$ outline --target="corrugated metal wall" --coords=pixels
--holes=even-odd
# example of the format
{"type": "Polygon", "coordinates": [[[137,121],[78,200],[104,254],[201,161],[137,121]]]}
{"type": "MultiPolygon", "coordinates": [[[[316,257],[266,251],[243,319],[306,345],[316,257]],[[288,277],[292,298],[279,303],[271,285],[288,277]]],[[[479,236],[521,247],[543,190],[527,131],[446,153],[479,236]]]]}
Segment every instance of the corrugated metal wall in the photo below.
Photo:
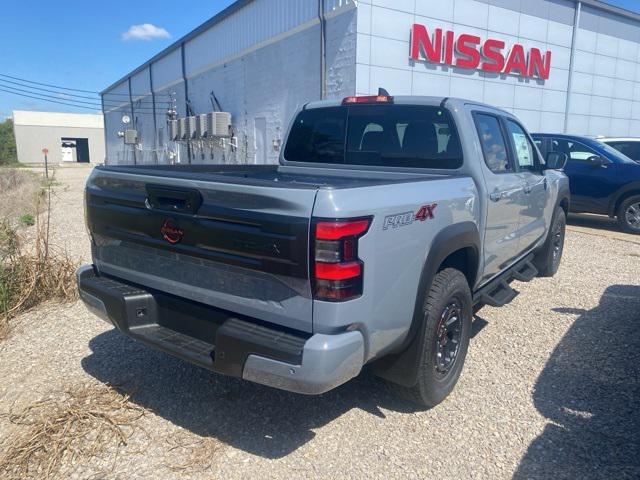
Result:
{"type": "MultiPolygon", "coordinates": [[[[166,163],[174,160],[182,162],[278,162],[278,145],[296,108],[306,102],[319,99],[321,93],[319,0],[253,0],[205,30],[178,43],[175,48],[131,76],[134,118],[130,128],[138,129],[140,141],[137,150],[125,145],[116,133],[127,128],[120,122],[123,114],[130,114],[131,106],[124,102],[119,108],[105,108],[105,117],[108,161],[112,163],[166,163]],[[238,142],[237,150],[229,147],[207,150],[194,143],[187,148],[186,144],[167,141],[167,108],[173,101],[180,117],[187,116],[185,90],[189,91],[189,102],[194,114],[212,111],[211,92],[215,94],[224,110],[231,112],[238,142]],[[156,104],[155,122],[152,114],[153,100],[151,93],[152,85],[156,104]],[[184,49],[184,73],[182,59],[182,49],[184,49]]],[[[355,93],[355,46],[356,13],[354,0],[325,0],[326,23],[327,97],[355,93]]],[[[128,82],[124,81],[104,93],[105,100],[113,93],[128,93],[128,82]]]]}

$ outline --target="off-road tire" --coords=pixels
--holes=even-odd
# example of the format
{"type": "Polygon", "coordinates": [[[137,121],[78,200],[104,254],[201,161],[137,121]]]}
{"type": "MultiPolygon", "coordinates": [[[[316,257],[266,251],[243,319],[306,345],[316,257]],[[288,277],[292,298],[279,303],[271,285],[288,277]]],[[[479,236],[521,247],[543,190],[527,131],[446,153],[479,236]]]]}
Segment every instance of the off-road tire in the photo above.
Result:
{"type": "Polygon", "coordinates": [[[627,212],[633,205],[637,209],[640,205],[640,195],[634,195],[624,200],[620,205],[617,210],[616,215],[619,226],[624,232],[629,233],[636,234],[640,234],[640,226],[635,226],[629,223],[627,216],[627,212]]]}
{"type": "Polygon", "coordinates": [[[559,268],[564,248],[564,244],[566,229],[566,216],[565,212],[561,207],[557,207],[554,213],[550,229],[544,245],[541,250],[537,252],[536,256],[533,262],[538,272],[538,277],[551,277],[555,275],[559,268]]]}
{"type": "Polygon", "coordinates": [[[420,353],[416,384],[411,387],[404,387],[390,382],[390,387],[401,397],[411,402],[430,408],[442,402],[451,392],[455,386],[462,371],[468,347],[471,329],[472,317],[472,299],[470,289],[466,278],[459,270],[448,268],[437,273],[427,294],[423,308],[424,315],[423,328],[424,341],[423,348],[420,353]],[[441,344],[439,335],[444,316],[447,312],[451,312],[449,307],[453,304],[458,304],[460,315],[460,336],[457,351],[448,371],[444,374],[438,371],[437,360],[438,349],[441,344]]]}

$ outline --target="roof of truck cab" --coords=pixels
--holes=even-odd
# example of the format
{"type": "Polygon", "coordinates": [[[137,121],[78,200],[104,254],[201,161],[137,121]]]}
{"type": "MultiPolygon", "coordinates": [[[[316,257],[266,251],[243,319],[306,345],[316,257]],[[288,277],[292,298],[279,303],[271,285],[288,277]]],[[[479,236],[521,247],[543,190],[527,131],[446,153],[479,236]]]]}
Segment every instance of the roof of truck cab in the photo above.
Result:
{"type": "MultiPolygon", "coordinates": [[[[417,105],[436,106],[451,102],[463,105],[468,105],[477,106],[494,110],[510,116],[513,114],[498,107],[480,102],[468,99],[456,97],[431,96],[403,95],[389,95],[394,99],[392,104],[401,105],[417,105]]],[[[344,99],[330,99],[310,102],[305,105],[303,109],[311,109],[342,106],[344,99]]],[[[380,103],[386,105],[388,103],[380,103]]]]}

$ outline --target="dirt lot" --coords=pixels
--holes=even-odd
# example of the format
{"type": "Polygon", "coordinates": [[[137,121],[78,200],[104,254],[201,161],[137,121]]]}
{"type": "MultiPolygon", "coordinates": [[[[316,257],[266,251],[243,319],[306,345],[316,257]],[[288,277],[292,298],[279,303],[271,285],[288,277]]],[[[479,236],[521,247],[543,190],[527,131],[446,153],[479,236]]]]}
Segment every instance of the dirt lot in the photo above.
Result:
{"type": "MultiPolygon", "coordinates": [[[[107,458],[79,464],[78,477],[121,478],[290,478],[329,477],[366,478],[639,478],[640,470],[640,238],[613,231],[607,220],[590,217],[571,217],[562,268],[554,279],[539,279],[523,286],[514,302],[501,309],[483,308],[474,322],[474,334],[463,375],[453,395],[445,403],[429,411],[418,410],[388,394],[383,383],[366,371],[348,384],[319,397],[300,396],[217,375],[152,350],[121,335],[87,312],[83,305],[48,305],[20,317],[12,337],[0,348],[0,414],[38,399],[51,390],[82,382],[109,383],[132,395],[132,400],[147,411],[126,447],[120,447],[115,465],[107,458]],[[174,449],[177,434],[195,447],[174,449]],[[186,470],[171,470],[170,466],[188,462],[186,470]]],[[[74,255],[89,261],[89,245],[84,225],[81,189],[88,169],[58,169],[53,213],[54,238],[74,255]]],[[[0,415],[0,438],[8,438],[15,427],[0,415]]]]}

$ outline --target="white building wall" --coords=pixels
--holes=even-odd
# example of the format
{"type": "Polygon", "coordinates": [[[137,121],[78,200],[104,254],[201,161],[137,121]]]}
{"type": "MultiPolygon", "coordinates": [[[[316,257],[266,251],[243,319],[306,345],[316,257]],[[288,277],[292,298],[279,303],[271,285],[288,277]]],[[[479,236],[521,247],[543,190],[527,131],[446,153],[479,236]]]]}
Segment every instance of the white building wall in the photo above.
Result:
{"type": "Polygon", "coordinates": [[[640,136],[640,23],[631,20],[608,14],[583,6],[576,38],[576,48],[569,106],[568,132],[577,134],[623,136],[640,136]]]}
{"type": "Polygon", "coordinates": [[[531,131],[563,131],[564,127],[574,16],[574,3],[568,0],[540,0],[530,1],[496,0],[361,0],[358,7],[357,42],[357,93],[362,94],[376,93],[380,86],[397,95],[427,95],[463,97],[499,106],[518,115],[531,131]],[[410,30],[413,23],[424,24],[430,32],[436,28],[480,36],[482,40],[493,38],[503,40],[509,46],[518,43],[529,49],[533,47],[552,51],[552,65],[550,77],[547,81],[510,75],[502,75],[410,60],[410,30]]]}

